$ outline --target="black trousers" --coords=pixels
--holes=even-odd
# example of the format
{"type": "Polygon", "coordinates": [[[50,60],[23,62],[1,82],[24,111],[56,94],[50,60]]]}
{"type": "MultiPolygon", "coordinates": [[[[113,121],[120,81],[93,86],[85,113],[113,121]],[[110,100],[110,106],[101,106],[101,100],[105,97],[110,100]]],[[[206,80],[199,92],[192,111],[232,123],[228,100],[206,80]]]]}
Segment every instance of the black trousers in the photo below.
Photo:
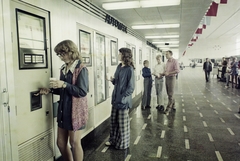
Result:
{"type": "Polygon", "coordinates": [[[205,71],[205,78],[207,82],[209,81],[210,71],[205,71]]]}
{"type": "Polygon", "coordinates": [[[224,78],[224,74],[226,73],[226,67],[222,67],[221,79],[222,78],[224,78]]]}

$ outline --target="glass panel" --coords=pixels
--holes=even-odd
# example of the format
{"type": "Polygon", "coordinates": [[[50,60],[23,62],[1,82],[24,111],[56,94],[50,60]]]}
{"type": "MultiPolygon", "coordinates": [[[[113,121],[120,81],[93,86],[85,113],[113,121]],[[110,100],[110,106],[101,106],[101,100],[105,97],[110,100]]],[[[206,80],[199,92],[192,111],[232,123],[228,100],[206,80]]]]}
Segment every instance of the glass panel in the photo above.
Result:
{"type": "Polygon", "coordinates": [[[142,65],[142,51],[143,50],[139,49],[139,64],[142,65]]]}
{"type": "Polygon", "coordinates": [[[136,58],[136,54],[135,47],[132,47],[132,51],[133,59],[134,66],[136,67],[136,61],[137,63],[136,58]]]}
{"type": "Polygon", "coordinates": [[[116,41],[111,41],[111,65],[117,65],[118,63],[118,54],[117,45],[116,41]]]}
{"type": "Polygon", "coordinates": [[[85,64],[88,66],[92,66],[92,62],[91,49],[91,34],[85,31],[80,30],[79,33],[79,43],[80,43],[79,45],[80,49],[79,49],[82,56],[83,62],[85,64]]]}
{"type": "Polygon", "coordinates": [[[96,60],[96,66],[95,64],[96,70],[95,68],[96,74],[96,80],[95,78],[96,85],[95,83],[96,89],[96,103],[98,104],[102,102],[106,99],[106,89],[105,72],[105,37],[99,34],[96,34],[96,44],[95,48],[96,60]]]}
{"type": "Polygon", "coordinates": [[[17,28],[18,38],[19,58],[19,68],[22,69],[47,68],[46,48],[45,23],[45,19],[42,17],[28,13],[24,11],[18,9],[17,12],[17,28]],[[29,56],[30,53],[31,60],[32,61],[28,60],[29,56]],[[35,61],[36,58],[42,60],[40,61],[35,61]]]}

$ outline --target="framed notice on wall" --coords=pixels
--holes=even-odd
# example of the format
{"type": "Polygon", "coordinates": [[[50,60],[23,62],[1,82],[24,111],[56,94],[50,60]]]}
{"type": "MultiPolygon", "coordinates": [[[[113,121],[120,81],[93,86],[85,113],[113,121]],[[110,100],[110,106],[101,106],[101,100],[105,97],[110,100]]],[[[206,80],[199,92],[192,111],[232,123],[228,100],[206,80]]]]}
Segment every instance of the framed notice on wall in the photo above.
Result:
{"type": "Polygon", "coordinates": [[[110,44],[111,46],[111,65],[117,65],[118,63],[118,54],[117,45],[116,41],[112,41],[112,39],[110,44]]]}
{"type": "Polygon", "coordinates": [[[82,57],[83,63],[87,66],[92,66],[92,62],[91,47],[91,34],[85,31],[81,30],[79,30],[79,50],[82,57]]]}
{"type": "Polygon", "coordinates": [[[136,66],[136,52],[135,47],[132,47],[132,51],[133,59],[134,66],[136,66]]]}
{"type": "Polygon", "coordinates": [[[139,64],[142,64],[142,51],[143,50],[139,49],[139,64]]]}
{"type": "Polygon", "coordinates": [[[19,65],[19,69],[32,69],[43,68],[47,68],[47,54],[46,35],[45,18],[19,9],[16,9],[17,30],[18,48],[19,65]]]}

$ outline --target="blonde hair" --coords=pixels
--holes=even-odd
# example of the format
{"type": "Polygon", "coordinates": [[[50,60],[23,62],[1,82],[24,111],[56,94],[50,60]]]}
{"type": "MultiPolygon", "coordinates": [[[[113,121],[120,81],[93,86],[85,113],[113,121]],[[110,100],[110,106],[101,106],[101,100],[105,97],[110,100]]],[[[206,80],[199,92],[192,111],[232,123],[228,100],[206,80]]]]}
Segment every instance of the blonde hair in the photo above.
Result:
{"type": "Polygon", "coordinates": [[[156,59],[161,58],[161,55],[158,55],[157,54],[156,59]]]}
{"type": "Polygon", "coordinates": [[[79,60],[77,59],[81,60],[82,59],[79,52],[77,47],[75,43],[73,41],[69,40],[64,40],[62,41],[55,46],[54,51],[58,54],[68,54],[71,60],[79,60]]]}

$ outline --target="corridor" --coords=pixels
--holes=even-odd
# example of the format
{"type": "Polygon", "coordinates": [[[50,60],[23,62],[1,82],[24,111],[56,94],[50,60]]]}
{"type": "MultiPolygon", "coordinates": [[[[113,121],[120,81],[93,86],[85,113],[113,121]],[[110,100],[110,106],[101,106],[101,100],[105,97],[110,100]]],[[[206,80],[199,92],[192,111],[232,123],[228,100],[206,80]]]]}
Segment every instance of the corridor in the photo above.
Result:
{"type": "MultiPolygon", "coordinates": [[[[205,82],[204,73],[201,67],[191,68],[186,66],[180,73],[176,82],[175,98],[176,100],[176,111],[166,115],[156,109],[156,97],[153,85],[151,108],[143,110],[139,106],[130,112],[131,137],[131,143],[129,148],[125,150],[117,150],[112,147],[108,147],[104,145],[109,136],[109,130],[107,130],[97,139],[84,148],[85,161],[152,161],[156,160],[177,161],[238,161],[240,157],[240,125],[240,116],[238,110],[240,94],[240,90],[231,88],[227,89],[224,88],[225,84],[217,80],[216,76],[211,75],[210,82],[205,82]]],[[[165,107],[167,103],[167,98],[165,94],[165,107]]]]}

